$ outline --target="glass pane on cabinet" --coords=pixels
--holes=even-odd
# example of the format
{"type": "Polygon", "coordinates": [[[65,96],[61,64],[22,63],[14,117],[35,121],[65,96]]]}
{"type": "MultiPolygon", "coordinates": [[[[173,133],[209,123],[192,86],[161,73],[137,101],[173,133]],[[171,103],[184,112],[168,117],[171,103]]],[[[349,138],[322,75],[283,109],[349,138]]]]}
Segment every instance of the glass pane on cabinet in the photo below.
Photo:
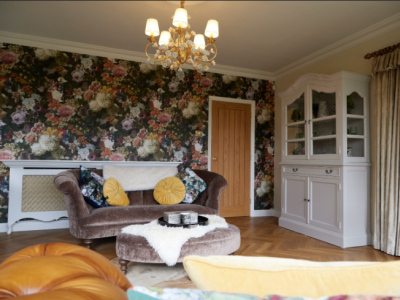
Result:
{"type": "Polygon", "coordinates": [[[288,142],[287,145],[287,155],[304,155],[305,153],[305,143],[304,141],[301,141],[297,142],[288,142]]]}
{"type": "Polygon", "coordinates": [[[313,140],[313,153],[314,155],[325,154],[336,154],[336,138],[333,138],[329,139],[325,139],[313,140]]]}
{"type": "Polygon", "coordinates": [[[299,98],[294,101],[294,102],[287,106],[287,123],[293,123],[301,121],[304,121],[304,116],[305,118],[304,111],[305,104],[304,99],[304,94],[302,94],[299,98]]]}
{"type": "Polygon", "coordinates": [[[347,96],[347,114],[360,115],[364,115],[364,100],[358,93],[354,92],[353,93],[347,96]]]}
{"type": "Polygon", "coordinates": [[[302,139],[305,137],[304,130],[304,124],[296,124],[298,125],[288,126],[287,127],[287,138],[288,140],[295,139],[302,139]]]}
{"type": "Polygon", "coordinates": [[[313,137],[325,136],[330,135],[335,135],[336,133],[336,119],[329,119],[327,120],[317,121],[313,121],[312,124],[312,133],[313,137]]]}
{"type": "Polygon", "coordinates": [[[319,92],[312,90],[312,117],[313,119],[317,118],[328,117],[326,116],[336,115],[336,97],[335,93],[331,93],[319,92]]]}
{"type": "Polygon", "coordinates": [[[355,138],[348,138],[347,141],[347,156],[350,157],[364,157],[364,140],[362,137],[361,139],[355,138]]]}
{"type": "Polygon", "coordinates": [[[350,135],[358,135],[363,136],[364,134],[364,119],[350,118],[349,116],[347,119],[347,134],[350,135]]]}

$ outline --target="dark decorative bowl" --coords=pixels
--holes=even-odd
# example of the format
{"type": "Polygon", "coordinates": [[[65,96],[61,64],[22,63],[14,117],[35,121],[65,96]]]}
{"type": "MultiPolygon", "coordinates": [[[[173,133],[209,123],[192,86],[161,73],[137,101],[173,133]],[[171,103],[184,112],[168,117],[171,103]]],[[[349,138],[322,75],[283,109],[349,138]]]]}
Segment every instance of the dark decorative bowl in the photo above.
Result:
{"type": "Polygon", "coordinates": [[[209,222],[208,218],[200,216],[198,216],[198,223],[188,224],[172,224],[165,221],[164,221],[163,217],[160,217],[158,220],[158,224],[169,227],[179,227],[191,229],[191,228],[195,228],[199,226],[205,226],[209,224],[209,222]]]}

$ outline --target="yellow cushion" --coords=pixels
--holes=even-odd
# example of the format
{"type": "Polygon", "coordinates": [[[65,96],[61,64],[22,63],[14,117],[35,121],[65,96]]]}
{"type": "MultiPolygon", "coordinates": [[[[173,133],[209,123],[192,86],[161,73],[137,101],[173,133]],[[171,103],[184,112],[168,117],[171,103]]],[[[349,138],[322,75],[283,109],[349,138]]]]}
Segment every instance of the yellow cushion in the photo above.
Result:
{"type": "Polygon", "coordinates": [[[186,272],[199,289],[210,291],[251,294],[262,297],[268,294],[277,294],[283,296],[299,296],[317,298],[325,296],[344,295],[367,294],[400,296],[400,261],[395,261],[378,263],[364,262],[332,262],[324,263],[301,260],[265,257],[221,256],[210,256],[206,257],[192,256],[186,256],[183,261],[186,272]]]}
{"type": "Polygon", "coordinates": [[[158,182],[154,190],[153,194],[156,201],[161,204],[165,205],[169,205],[176,204],[182,202],[185,197],[186,192],[185,187],[181,180],[175,177],[168,177],[158,182]]]}
{"type": "Polygon", "coordinates": [[[114,178],[110,178],[105,181],[105,182],[103,186],[103,196],[108,197],[106,200],[108,204],[115,206],[128,206],[129,204],[129,199],[119,182],[115,179],[114,178]]]}

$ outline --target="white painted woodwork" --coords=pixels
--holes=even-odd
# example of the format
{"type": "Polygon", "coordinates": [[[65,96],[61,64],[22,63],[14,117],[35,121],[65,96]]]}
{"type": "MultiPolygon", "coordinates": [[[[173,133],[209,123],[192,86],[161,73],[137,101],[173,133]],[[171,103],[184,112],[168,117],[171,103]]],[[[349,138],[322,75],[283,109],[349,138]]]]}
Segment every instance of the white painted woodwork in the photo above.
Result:
{"type": "Polygon", "coordinates": [[[332,75],[307,74],[301,77],[287,90],[279,95],[282,100],[282,139],[283,159],[281,163],[282,173],[282,214],[279,220],[279,225],[286,228],[344,248],[367,245],[371,244],[370,219],[370,178],[369,123],[369,76],[342,71],[332,75]],[[312,114],[312,90],[319,92],[335,93],[336,115],[319,118],[312,114]],[[319,136],[313,136],[313,122],[329,120],[336,119],[336,132],[331,135],[319,136]],[[336,138],[336,153],[324,154],[313,154],[313,140],[323,140],[328,138],[336,138]],[[304,93],[304,120],[294,123],[289,121],[288,106],[295,102],[304,93]],[[304,142],[304,152],[299,150],[300,155],[293,155],[287,151],[287,141],[292,142],[304,142]],[[288,131],[304,122],[304,138],[288,139],[288,131]],[[347,96],[354,93],[357,98],[357,107],[347,114],[347,96]],[[348,142],[353,148],[358,157],[347,157],[348,142]],[[356,124],[358,128],[357,134],[350,134],[347,129],[351,124],[356,124]],[[300,205],[300,198],[305,194],[305,199],[300,205]]]}
{"type": "Polygon", "coordinates": [[[295,220],[302,222],[307,222],[307,212],[308,208],[307,203],[304,199],[308,199],[307,194],[307,177],[288,176],[284,178],[284,185],[287,192],[284,198],[284,205],[285,209],[282,208],[282,212],[286,215],[295,220]]]}
{"type": "Polygon", "coordinates": [[[335,180],[330,178],[323,178],[309,177],[309,224],[331,230],[339,231],[339,208],[340,204],[339,189],[339,182],[335,182],[335,180]]]}
{"type": "Polygon", "coordinates": [[[8,235],[13,231],[37,230],[65,228],[69,228],[68,220],[59,220],[62,218],[67,218],[67,211],[22,212],[22,184],[24,175],[55,175],[63,171],[70,169],[79,168],[79,166],[83,166],[87,168],[93,168],[102,169],[103,165],[106,164],[128,166],[153,167],[178,166],[181,162],[124,162],[102,161],[60,161],[20,160],[2,162],[10,168],[10,175],[8,223],[8,235]],[[27,218],[35,220],[27,221],[20,221],[27,218]]]}

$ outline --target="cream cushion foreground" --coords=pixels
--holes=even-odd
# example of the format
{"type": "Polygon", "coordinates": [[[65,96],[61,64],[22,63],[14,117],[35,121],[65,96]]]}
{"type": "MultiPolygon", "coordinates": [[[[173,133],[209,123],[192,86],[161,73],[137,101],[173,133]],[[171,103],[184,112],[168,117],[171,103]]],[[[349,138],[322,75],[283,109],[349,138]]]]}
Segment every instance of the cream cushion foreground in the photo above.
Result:
{"type": "Polygon", "coordinates": [[[135,167],[127,166],[107,165],[103,165],[103,177],[106,179],[113,178],[117,180],[122,187],[124,191],[131,191],[150,190],[155,189],[157,183],[164,179],[168,177],[173,177],[177,175],[178,171],[177,167],[172,167],[168,166],[162,167],[135,167]]]}
{"type": "Polygon", "coordinates": [[[314,298],[326,296],[343,295],[366,294],[400,296],[400,261],[384,262],[315,262],[303,260],[265,257],[217,256],[201,257],[197,256],[186,256],[183,261],[184,268],[192,281],[199,289],[210,291],[251,294],[262,297],[268,294],[275,294],[283,296],[300,296],[314,298]]]}

